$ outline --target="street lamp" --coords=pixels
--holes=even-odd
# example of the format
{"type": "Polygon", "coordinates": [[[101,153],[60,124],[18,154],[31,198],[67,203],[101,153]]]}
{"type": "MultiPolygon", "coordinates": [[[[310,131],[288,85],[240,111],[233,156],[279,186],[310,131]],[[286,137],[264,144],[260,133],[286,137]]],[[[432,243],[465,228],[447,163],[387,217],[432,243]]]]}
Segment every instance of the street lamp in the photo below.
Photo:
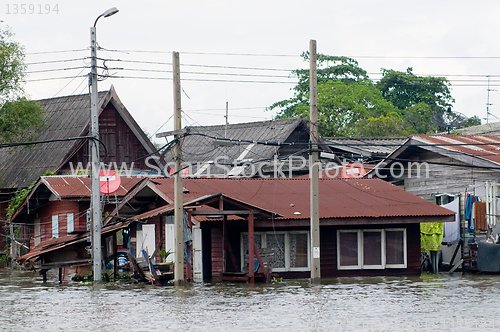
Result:
{"type": "Polygon", "coordinates": [[[94,281],[98,282],[102,281],[101,233],[101,217],[100,194],[99,159],[99,147],[98,143],[99,135],[98,107],[97,72],[97,60],[96,25],[99,18],[111,16],[118,12],[118,8],[114,7],[109,9],[97,17],[94,24],[90,29],[91,43],[91,71],[90,78],[91,94],[90,135],[92,138],[89,143],[89,147],[91,164],[91,209],[92,231],[92,249],[93,267],[94,281]]]}

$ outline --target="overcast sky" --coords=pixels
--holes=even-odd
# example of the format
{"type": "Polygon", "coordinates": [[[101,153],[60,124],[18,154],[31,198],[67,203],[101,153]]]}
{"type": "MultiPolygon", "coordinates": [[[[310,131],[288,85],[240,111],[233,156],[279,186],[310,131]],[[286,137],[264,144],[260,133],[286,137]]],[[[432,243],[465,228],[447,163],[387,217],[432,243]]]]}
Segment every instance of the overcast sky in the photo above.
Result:
{"type": "MultiPolygon", "coordinates": [[[[113,84],[121,100],[140,125],[151,134],[173,129],[172,120],[168,121],[173,112],[171,71],[172,51],[180,51],[182,87],[183,125],[207,125],[224,123],[225,106],[228,101],[230,123],[258,121],[272,118],[275,114],[264,109],[273,103],[291,97],[295,80],[288,78],[290,70],[309,67],[298,55],[309,48],[309,40],[316,39],[318,53],[354,57],[373,79],[378,79],[381,67],[403,71],[412,66],[415,74],[445,76],[453,83],[452,94],[455,99],[454,111],[486,118],[487,88],[486,75],[491,75],[491,89],[498,89],[500,70],[500,47],[498,43],[500,2],[494,1],[410,1],[368,0],[346,1],[324,0],[318,1],[228,0],[208,1],[144,1],[120,0],[54,1],[34,2],[32,8],[26,1],[4,0],[0,8],[0,17],[15,34],[14,38],[26,48],[29,75],[25,90],[34,100],[88,92],[87,79],[89,61],[90,29],[97,17],[110,7],[116,6],[120,11],[114,16],[100,19],[97,25],[97,39],[100,46],[98,57],[105,59],[111,74],[125,78],[109,78],[99,83],[99,91],[106,90],[113,84]],[[67,79],[51,79],[58,77],[72,77],[67,79]],[[23,2],[27,11],[23,15],[23,2]],[[48,61],[59,62],[40,64],[48,61]]],[[[500,118],[500,96],[497,90],[490,92],[490,112],[500,118]]]]}

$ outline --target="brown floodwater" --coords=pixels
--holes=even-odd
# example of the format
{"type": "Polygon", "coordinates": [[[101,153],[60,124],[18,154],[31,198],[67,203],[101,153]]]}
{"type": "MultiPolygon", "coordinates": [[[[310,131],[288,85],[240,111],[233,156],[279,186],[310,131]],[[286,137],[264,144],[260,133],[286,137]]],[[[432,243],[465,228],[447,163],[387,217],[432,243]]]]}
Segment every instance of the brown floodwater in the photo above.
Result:
{"type": "Polygon", "coordinates": [[[172,286],[162,287],[122,283],[112,284],[85,285],[77,283],[57,284],[55,275],[44,285],[40,276],[32,272],[23,272],[0,268],[0,331],[284,331],[500,331],[500,275],[425,274],[414,277],[382,277],[325,279],[318,285],[311,285],[308,280],[287,281],[268,284],[233,284],[229,283],[195,284],[177,288],[172,286]]]}

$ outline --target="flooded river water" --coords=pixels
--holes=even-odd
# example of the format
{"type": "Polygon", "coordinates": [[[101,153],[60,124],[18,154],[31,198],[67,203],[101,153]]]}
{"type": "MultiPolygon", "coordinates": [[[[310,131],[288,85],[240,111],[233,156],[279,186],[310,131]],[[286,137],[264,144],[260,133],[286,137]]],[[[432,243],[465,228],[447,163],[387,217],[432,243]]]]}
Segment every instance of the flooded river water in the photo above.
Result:
{"type": "Polygon", "coordinates": [[[311,285],[308,280],[290,281],[268,284],[195,284],[183,287],[160,287],[145,285],[117,284],[81,285],[77,283],[59,284],[54,281],[43,284],[39,276],[31,272],[23,272],[0,269],[0,331],[7,331],[500,331],[500,275],[485,276],[456,274],[424,275],[413,277],[382,277],[326,279],[319,285],[311,285]]]}

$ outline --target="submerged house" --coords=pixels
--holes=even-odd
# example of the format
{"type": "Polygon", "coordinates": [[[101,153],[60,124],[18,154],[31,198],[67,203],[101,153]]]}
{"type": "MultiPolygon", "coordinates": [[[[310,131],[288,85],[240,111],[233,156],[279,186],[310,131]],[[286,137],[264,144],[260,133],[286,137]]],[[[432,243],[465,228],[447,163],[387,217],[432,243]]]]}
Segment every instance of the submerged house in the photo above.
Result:
{"type": "MultiPolygon", "coordinates": [[[[197,280],[251,280],[267,273],[286,278],[306,278],[310,276],[310,234],[309,179],[297,178],[264,179],[260,178],[185,178],[183,182],[184,192],[185,228],[193,231],[186,241],[185,257],[187,265],[185,278],[197,280]],[[272,256],[272,265],[269,272],[263,256],[272,256]]],[[[321,277],[381,275],[408,275],[420,273],[420,223],[453,221],[455,213],[431,203],[382,180],[376,179],[336,179],[324,178],[319,181],[320,199],[321,277]]],[[[153,247],[173,251],[173,204],[165,205],[130,218],[131,247],[138,251],[149,245],[149,253],[153,247]]],[[[174,182],[172,178],[144,179],[168,197],[173,198],[174,182]]]]}
{"type": "MultiPolygon", "coordinates": [[[[31,266],[44,271],[58,267],[64,275],[63,267],[81,267],[85,269],[91,261],[91,256],[87,249],[90,245],[89,228],[89,216],[88,212],[90,205],[90,180],[88,176],[44,176],[39,179],[24,202],[12,217],[12,221],[21,228],[22,237],[28,240],[23,242],[23,247],[29,248],[29,252],[16,259],[21,264],[31,259],[31,266]]],[[[117,245],[116,232],[128,226],[128,222],[123,219],[117,219],[102,229],[102,242],[104,246],[104,257],[108,260],[113,260],[117,245]]],[[[128,178],[124,177],[118,190],[112,195],[103,197],[103,211],[106,216],[114,209],[118,200],[127,194],[140,180],[134,177],[128,178]]],[[[132,200],[129,205],[139,208],[132,200]]]]}
{"type": "MultiPolygon", "coordinates": [[[[84,137],[88,136],[90,119],[90,98],[88,94],[38,100],[44,111],[43,118],[45,129],[37,135],[36,141],[52,141],[48,143],[10,150],[6,149],[0,149],[0,190],[3,194],[0,204],[0,220],[6,220],[6,208],[10,197],[19,189],[28,188],[38,180],[45,172],[50,171],[60,174],[86,174],[89,157],[89,142],[84,137]]],[[[155,154],[156,149],[125,107],[120,100],[114,88],[112,86],[109,91],[99,92],[99,107],[100,153],[101,161],[108,165],[117,165],[118,170],[130,173],[139,172],[152,172],[144,157],[155,154]]],[[[3,222],[0,226],[0,245],[6,234],[3,222]]],[[[156,158],[149,162],[161,168],[160,159],[156,158]]],[[[14,257],[23,253],[23,248],[19,254],[14,250],[14,257]]],[[[21,243],[28,239],[20,238],[21,243]]]]}
{"type": "MultiPolygon", "coordinates": [[[[452,266],[464,258],[464,269],[477,270],[476,262],[480,263],[482,258],[478,256],[477,246],[491,235],[495,236],[500,233],[498,191],[498,182],[500,178],[500,135],[438,135],[412,135],[406,142],[380,162],[375,168],[368,172],[367,177],[377,177],[402,187],[407,191],[437,204],[442,205],[455,201],[459,218],[456,223],[455,229],[449,231],[457,235],[449,240],[451,247],[443,247],[443,261],[448,262],[452,266]],[[485,221],[480,227],[475,227],[471,218],[472,204],[467,204],[469,197],[485,202],[485,208],[480,209],[485,221]],[[453,254],[459,241],[460,236],[464,244],[458,255],[453,254]]],[[[494,131],[496,127],[482,125],[474,129],[494,131]]],[[[500,271],[500,262],[494,262],[494,265],[486,270],[500,271]]],[[[500,255],[500,245],[493,249],[500,255]]],[[[482,257],[492,256],[490,252],[482,257]]],[[[445,239],[447,232],[445,227],[445,239]]]]}

